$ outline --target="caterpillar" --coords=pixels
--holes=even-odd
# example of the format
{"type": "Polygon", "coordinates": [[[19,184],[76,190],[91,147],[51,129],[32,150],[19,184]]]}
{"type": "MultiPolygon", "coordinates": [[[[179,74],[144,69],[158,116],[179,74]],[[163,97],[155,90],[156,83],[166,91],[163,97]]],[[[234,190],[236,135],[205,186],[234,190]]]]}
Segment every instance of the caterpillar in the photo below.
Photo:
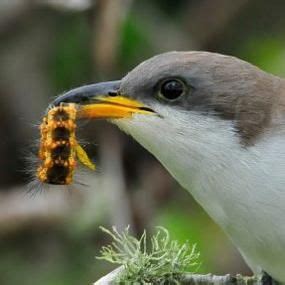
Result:
{"type": "Polygon", "coordinates": [[[61,104],[60,106],[52,107],[44,117],[40,127],[40,133],[41,137],[38,155],[40,163],[37,169],[36,176],[41,182],[49,184],[62,185],[68,185],[72,183],[75,169],[77,165],[77,159],[88,168],[95,170],[95,164],[93,164],[84,150],[77,141],[76,136],[76,119],[77,109],[76,104],[61,104]]]}

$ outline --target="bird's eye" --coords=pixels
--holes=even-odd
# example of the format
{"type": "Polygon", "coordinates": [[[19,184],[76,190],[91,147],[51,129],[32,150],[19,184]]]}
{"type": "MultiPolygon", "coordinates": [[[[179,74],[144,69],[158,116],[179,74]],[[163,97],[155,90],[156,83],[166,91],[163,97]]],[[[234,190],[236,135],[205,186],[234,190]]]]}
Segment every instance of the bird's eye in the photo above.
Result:
{"type": "Polygon", "coordinates": [[[178,98],[184,93],[184,89],[185,89],[184,83],[179,80],[175,79],[170,79],[166,81],[165,81],[161,84],[159,94],[160,92],[160,96],[168,100],[174,100],[178,98]]]}

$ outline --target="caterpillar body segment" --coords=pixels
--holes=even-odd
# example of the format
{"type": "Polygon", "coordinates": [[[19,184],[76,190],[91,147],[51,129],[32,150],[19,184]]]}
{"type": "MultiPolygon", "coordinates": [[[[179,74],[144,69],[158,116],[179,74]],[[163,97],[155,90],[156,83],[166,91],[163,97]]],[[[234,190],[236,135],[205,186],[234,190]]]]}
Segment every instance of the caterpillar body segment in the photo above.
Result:
{"type": "Polygon", "coordinates": [[[96,166],[91,162],[86,153],[76,140],[76,115],[77,111],[76,104],[63,104],[49,110],[47,114],[44,118],[40,127],[41,140],[38,155],[41,161],[41,163],[37,170],[37,176],[40,181],[44,183],[60,185],[68,185],[72,183],[75,169],[77,164],[76,159],[77,158],[85,165],[94,170],[96,166]]]}

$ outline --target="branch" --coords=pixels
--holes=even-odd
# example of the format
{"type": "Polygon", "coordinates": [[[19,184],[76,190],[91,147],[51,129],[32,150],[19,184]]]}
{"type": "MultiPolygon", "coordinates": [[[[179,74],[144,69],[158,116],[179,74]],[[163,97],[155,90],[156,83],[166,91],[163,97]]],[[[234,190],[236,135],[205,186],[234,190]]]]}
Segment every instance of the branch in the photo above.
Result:
{"type": "Polygon", "coordinates": [[[101,227],[102,230],[111,237],[113,241],[108,245],[101,248],[100,255],[96,258],[115,264],[122,265],[93,284],[95,285],[128,284],[171,284],[194,285],[263,285],[269,277],[266,273],[259,277],[245,277],[240,275],[232,276],[229,274],[223,276],[219,276],[210,274],[205,275],[189,273],[189,271],[195,272],[198,264],[197,260],[200,254],[196,251],[195,245],[190,245],[187,242],[181,245],[175,240],[171,240],[169,233],[164,227],[158,227],[156,233],[149,238],[145,231],[139,239],[130,235],[127,227],[121,234],[114,226],[111,230],[101,227]],[[147,242],[150,241],[149,249],[147,250],[147,242]]]}
{"type": "MultiPolygon", "coordinates": [[[[199,274],[184,273],[181,277],[180,284],[185,285],[213,285],[211,284],[220,285],[261,285],[263,284],[261,279],[257,277],[246,277],[238,274],[234,276],[229,274],[222,276],[210,274],[203,275],[199,274]]],[[[116,281],[119,275],[124,269],[122,266],[117,268],[94,283],[93,285],[109,285],[116,284],[116,281]]]]}
{"type": "Polygon", "coordinates": [[[186,273],[186,274],[182,276],[181,283],[181,284],[186,285],[204,285],[208,284],[223,285],[232,285],[236,284],[241,285],[261,285],[262,283],[261,279],[257,277],[253,276],[251,277],[243,276],[239,274],[235,275],[235,276],[228,274],[222,276],[210,274],[203,275],[199,274],[192,274],[186,273]]]}

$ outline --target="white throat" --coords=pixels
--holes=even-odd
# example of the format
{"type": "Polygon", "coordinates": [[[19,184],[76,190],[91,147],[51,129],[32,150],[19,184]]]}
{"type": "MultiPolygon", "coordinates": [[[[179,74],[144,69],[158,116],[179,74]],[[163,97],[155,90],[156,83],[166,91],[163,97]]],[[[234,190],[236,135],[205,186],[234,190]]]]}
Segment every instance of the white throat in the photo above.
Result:
{"type": "Polygon", "coordinates": [[[163,117],[137,115],[131,119],[123,119],[114,121],[120,128],[131,135],[157,158],[180,184],[190,192],[209,214],[224,230],[228,234],[252,267],[256,270],[262,269],[266,271],[277,279],[285,282],[285,273],[283,268],[285,263],[285,225],[284,221],[285,213],[285,134],[267,135],[255,147],[243,148],[230,120],[226,120],[193,112],[183,112],[172,107],[164,107],[163,117]]]}

